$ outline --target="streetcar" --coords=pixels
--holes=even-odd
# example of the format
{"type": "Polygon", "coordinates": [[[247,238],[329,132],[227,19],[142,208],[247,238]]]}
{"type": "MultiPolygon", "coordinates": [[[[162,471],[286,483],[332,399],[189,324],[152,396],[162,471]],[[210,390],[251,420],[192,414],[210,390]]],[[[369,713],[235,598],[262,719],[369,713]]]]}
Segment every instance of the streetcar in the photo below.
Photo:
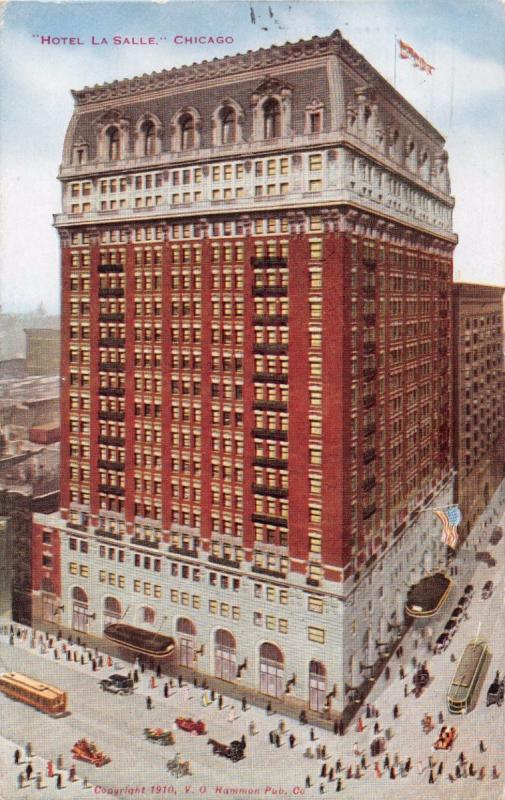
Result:
{"type": "Polygon", "coordinates": [[[49,715],[55,717],[64,715],[67,710],[67,693],[59,689],[19,673],[11,672],[0,674],[0,691],[11,698],[32,706],[49,715]]]}
{"type": "Polygon", "coordinates": [[[471,710],[476,695],[480,687],[481,679],[489,663],[489,651],[486,642],[474,640],[468,644],[459,662],[453,679],[447,693],[447,704],[449,712],[453,714],[464,714],[471,710]]]}

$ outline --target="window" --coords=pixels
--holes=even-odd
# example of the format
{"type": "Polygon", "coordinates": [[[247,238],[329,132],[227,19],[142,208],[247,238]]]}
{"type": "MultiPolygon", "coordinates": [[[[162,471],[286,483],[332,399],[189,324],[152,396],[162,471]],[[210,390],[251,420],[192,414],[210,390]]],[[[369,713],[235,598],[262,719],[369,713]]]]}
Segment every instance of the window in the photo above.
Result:
{"type": "Polygon", "coordinates": [[[308,637],[309,641],[315,642],[321,644],[325,644],[325,630],[317,627],[309,626],[308,631],[308,637]]]}
{"type": "Polygon", "coordinates": [[[283,633],[287,633],[288,631],[288,620],[284,619],[279,619],[278,622],[278,628],[279,632],[283,633]]]}
{"type": "Polygon", "coordinates": [[[139,593],[141,590],[141,581],[137,579],[136,578],[133,582],[133,586],[134,592],[139,593]]]}
{"type": "Polygon", "coordinates": [[[141,127],[141,131],[143,135],[143,156],[151,156],[155,154],[156,134],[155,126],[152,120],[146,120],[141,127]]]}
{"type": "Polygon", "coordinates": [[[225,107],[220,112],[221,124],[222,144],[232,143],[236,141],[236,115],[235,110],[229,107],[225,107]]]}
{"type": "Polygon", "coordinates": [[[215,600],[209,600],[209,613],[214,615],[217,614],[217,601],[215,600]]]}
{"type": "Polygon", "coordinates": [[[180,137],[180,146],[182,150],[185,150],[193,148],[195,143],[195,131],[194,120],[191,114],[185,114],[179,119],[180,137]]]}
{"type": "Polygon", "coordinates": [[[107,148],[108,159],[112,161],[119,159],[120,155],[119,148],[120,150],[120,144],[119,131],[117,127],[113,126],[108,128],[106,132],[107,148]]]}
{"type": "Polygon", "coordinates": [[[264,139],[272,139],[280,136],[280,106],[278,100],[271,98],[264,103],[263,108],[264,139]]]}
{"type": "Polygon", "coordinates": [[[100,570],[99,573],[99,582],[104,583],[106,580],[106,573],[104,570],[100,570]]]}
{"type": "Polygon", "coordinates": [[[89,569],[88,565],[80,565],[79,569],[79,573],[81,577],[88,577],[89,575],[89,569]]]}
{"type": "Polygon", "coordinates": [[[323,602],[322,598],[309,596],[308,601],[308,610],[317,613],[323,613],[323,602]]]}

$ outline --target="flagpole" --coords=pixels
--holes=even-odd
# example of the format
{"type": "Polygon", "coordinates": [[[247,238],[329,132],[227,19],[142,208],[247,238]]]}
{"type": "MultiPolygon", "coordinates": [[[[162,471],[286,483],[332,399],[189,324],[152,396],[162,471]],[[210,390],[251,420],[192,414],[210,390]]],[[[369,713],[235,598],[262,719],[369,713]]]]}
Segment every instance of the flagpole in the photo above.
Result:
{"type": "Polygon", "coordinates": [[[397,37],[395,34],[394,39],[394,87],[396,88],[397,65],[397,37]]]}

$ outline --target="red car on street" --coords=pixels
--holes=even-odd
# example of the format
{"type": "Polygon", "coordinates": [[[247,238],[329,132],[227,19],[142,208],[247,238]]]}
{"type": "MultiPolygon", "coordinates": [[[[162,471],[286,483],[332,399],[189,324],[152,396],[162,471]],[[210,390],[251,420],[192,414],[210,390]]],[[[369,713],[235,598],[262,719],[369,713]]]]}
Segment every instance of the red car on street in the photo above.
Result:
{"type": "Polygon", "coordinates": [[[206,733],[205,725],[203,721],[199,720],[195,722],[192,718],[178,717],[175,721],[178,728],[185,731],[198,735],[202,735],[206,733]]]}

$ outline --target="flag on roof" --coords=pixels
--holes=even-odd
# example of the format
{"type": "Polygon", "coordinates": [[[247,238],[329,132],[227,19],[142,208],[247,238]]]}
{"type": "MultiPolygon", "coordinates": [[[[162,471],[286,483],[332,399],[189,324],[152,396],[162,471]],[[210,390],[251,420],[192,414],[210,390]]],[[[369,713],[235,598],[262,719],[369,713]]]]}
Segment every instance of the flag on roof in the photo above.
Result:
{"type": "Polygon", "coordinates": [[[454,549],[458,541],[458,534],[457,527],[462,519],[462,515],[458,505],[452,505],[443,510],[439,509],[434,510],[434,514],[439,518],[443,525],[442,540],[446,545],[454,549]]]}
{"type": "Polygon", "coordinates": [[[435,67],[427,63],[425,59],[420,56],[414,49],[414,48],[402,40],[400,38],[399,43],[399,56],[403,59],[408,59],[412,61],[415,68],[418,68],[430,75],[434,72],[435,67]]]}

